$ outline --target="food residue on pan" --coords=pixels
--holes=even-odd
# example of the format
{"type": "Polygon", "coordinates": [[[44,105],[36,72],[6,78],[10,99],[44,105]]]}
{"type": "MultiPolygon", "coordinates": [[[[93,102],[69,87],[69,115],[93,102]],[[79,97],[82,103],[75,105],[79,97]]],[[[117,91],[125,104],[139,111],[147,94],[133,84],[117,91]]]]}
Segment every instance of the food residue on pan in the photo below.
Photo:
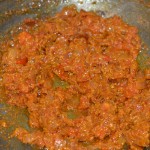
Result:
{"type": "Polygon", "coordinates": [[[150,70],[141,71],[138,66],[136,59],[141,47],[141,41],[139,37],[137,28],[129,25],[122,21],[120,17],[116,16],[105,19],[95,13],[82,10],[78,12],[75,6],[68,6],[51,18],[43,20],[33,20],[29,19],[24,21],[23,31],[14,37],[12,46],[12,40],[5,42],[2,47],[6,51],[3,55],[2,59],[3,73],[3,82],[8,104],[28,109],[29,115],[29,126],[34,129],[31,132],[21,127],[16,129],[12,135],[16,137],[24,143],[35,145],[41,148],[46,148],[50,150],[98,150],[141,149],[150,146],[150,70]]]}

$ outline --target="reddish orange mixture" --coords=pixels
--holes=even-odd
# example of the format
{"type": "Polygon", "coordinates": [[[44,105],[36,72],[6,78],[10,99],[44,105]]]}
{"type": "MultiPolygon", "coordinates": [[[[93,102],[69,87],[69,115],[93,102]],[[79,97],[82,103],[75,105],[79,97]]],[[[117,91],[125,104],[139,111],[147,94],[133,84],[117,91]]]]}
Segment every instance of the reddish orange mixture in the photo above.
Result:
{"type": "Polygon", "coordinates": [[[4,71],[3,76],[3,81],[8,99],[7,103],[21,107],[26,107],[29,113],[29,126],[34,129],[31,132],[21,128],[17,128],[13,135],[20,139],[23,143],[27,143],[51,150],[119,150],[123,149],[140,150],[150,145],[150,70],[140,71],[136,59],[138,53],[141,48],[141,44],[137,29],[123,22],[119,17],[115,16],[111,18],[105,19],[92,12],[86,12],[82,10],[79,13],[74,6],[66,7],[52,18],[44,20],[25,20],[23,27],[23,31],[16,36],[3,47],[6,51],[3,56],[2,63],[4,71]]]}

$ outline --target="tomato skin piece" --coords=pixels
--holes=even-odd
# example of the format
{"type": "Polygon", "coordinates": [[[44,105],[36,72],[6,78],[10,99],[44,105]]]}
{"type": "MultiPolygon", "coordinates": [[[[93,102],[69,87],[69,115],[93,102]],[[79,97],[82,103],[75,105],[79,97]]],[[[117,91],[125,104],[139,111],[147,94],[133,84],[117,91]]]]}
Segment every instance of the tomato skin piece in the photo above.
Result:
{"type": "Polygon", "coordinates": [[[28,61],[28,58],[26,57],[22,58],[21,58],[16,61],[16,64],[26,65],[28,61]]]}
{"type": "Polygon", "coordinates": [[[24,21],[25,25],[29,26],[30,27],[34,27],[35,23],[36,25],[36,20],[28,18],[29,19],[25,19],[24,21]]]}
{"type": "Polygon", "coordinates": [[[104,61],[109,62],[111,61],[111,58],[108,56],[104,56],[103,59],[104,61]]]}

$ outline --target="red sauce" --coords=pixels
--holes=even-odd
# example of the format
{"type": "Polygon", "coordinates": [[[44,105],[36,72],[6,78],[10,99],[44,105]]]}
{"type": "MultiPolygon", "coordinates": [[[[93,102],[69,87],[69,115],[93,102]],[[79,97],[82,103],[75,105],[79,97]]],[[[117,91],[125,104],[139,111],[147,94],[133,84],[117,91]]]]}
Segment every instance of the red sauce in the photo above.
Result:
{"type": "Polygon", "coordinates": [[[81,10],[79,13],[74,6],[66,7],[52,18],[36,21],[29,19],[25,21],[23,31],[13,38],[14,46],[12,47],[9,45],[10,41],[3,47],[8,51],[3,55],[2,62],[4,71],[3,76],[3,83],[5,87],[6,94],[8,98],[7,103],[21,107],[27,108],[29,115],[29,125],[34,129],[31,133],[22,128],[17,128],[13,134],[24,143],[34,144],[42,148],[46,147],[51,150],[94,150],[98,149],[107,150],[118,150],[123,148],[127,145],[132,149],[141,149],[150,145],[150,84],[149,80],[150,72],[148,68],[144,73],[139,70],[136,58],[141,47],[141,42],[139,37],[137,28],[129,25],[122,21],[120,17],[116,16],[106,19],[92,12],[88,12],[81,10]]]}

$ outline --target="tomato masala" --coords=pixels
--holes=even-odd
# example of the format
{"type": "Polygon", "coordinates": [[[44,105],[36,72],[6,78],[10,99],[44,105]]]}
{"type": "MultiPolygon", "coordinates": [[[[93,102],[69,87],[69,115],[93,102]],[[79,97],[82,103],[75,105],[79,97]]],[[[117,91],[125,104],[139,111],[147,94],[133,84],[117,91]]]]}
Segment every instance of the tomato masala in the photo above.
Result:
{"type": "Polygon", "coordinates": [[[123,149],[140,150],[150,145],[150,70],[141,71],[138,66],[136,59],[141,47],[141,41],[139,37],[137,28],[129,25],[122,21],[121,17],[115,16],[107,19],[100,16],[93,12],[87,12],[83,10],[78,11],[75,6],[67,6],[53,17],[42,20],[38,20],[26,19],[22,26],[22,31],[6,42],[3,46],[5,52],[2,57],[3,75],[3,82],[7,98],[7,103],[20,107],[26,108],[29,113],[29,125],[34,130],[30,131],[23,128],[18,128],[14,131],[13,135],[23,142],[50,150],[119,150],[123,149]]]}

